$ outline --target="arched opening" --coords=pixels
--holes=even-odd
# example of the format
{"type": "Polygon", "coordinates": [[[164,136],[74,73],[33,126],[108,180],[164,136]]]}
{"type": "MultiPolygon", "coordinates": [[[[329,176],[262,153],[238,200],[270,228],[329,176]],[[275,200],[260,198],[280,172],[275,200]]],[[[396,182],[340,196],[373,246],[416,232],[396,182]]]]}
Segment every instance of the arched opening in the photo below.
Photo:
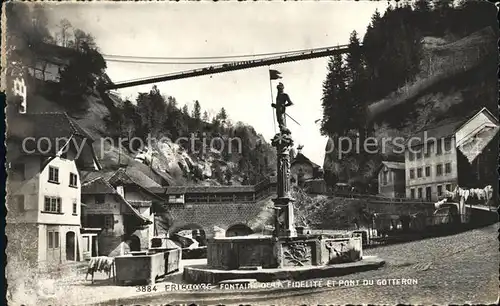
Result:
{"type": "Polygon", "coordinates": [[[138,251],[142,250],[141,249],[140,239],[135,235],[131,235],[127,240],[127,245],[128,243],[131,252],[138,251]]]}
{"type": "Polygon", "coordinates": [[[66,260],[71,261],[75,261],[75,236],[75,232],[71,231],[68,231],[66,234],[66,260]]]}
{"type": "Polygon", "coordinates": [[[237,224],[228,228],[225,235],[226,237],[243,236],[250,235],[254,233],[253,230],[246,225],[242,224],[237,224]]]}

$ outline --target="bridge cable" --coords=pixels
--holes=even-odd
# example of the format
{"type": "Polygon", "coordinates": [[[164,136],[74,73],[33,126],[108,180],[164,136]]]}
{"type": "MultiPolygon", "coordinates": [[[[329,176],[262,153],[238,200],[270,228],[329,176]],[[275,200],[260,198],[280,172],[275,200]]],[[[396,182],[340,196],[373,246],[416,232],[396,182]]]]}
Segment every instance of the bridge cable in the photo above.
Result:
{"type": "Polygon", "coordinates": [[[211,56],[189,57],[155,57],[135,56],[127,55],[105,54],[101,55],[104,57],[109,57],[139,59],[157,59],[162,60],[160,59],[169,60],[183,60],[194,59],[198,60],[207,59],[216,59],[235,58],[254,57],[258,56],[277,55],[281,55],[313,51],[318,50],[331,48],[332,49],[336,49],[347,46],[349,45],[336,45],[338,46],[322,47],[304,49],[289,51],[262,53],[249,54],[237,55],[211,56]]]}

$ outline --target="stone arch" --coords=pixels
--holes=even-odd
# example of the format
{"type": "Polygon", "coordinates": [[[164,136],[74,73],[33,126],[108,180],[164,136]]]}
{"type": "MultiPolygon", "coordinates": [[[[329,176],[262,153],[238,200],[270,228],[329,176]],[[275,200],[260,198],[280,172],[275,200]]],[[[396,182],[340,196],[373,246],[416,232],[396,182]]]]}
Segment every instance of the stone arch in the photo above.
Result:
{"type": "Polygon", "coordinates": [[[227,236],[225,237],[244,236],[249,235],[254,233],[254,231],[248,226],[245,224],[239,223],[231,226],[227,229],[225,235],[227,236]]]}
{"type": "Polygon", "coordinates": [[[69,261],[75,261],[76,259],[75,255],[76,253],[76,249],[75,251],[76,245],[76,236],[75,232],[69,230],[66,234],[66,246],[65,244],[66,260],[69,261]]]}
{"type": "Polygon", "coordinates": [[[140,239],[137,235],[133,234],[134,235],[129,236],[127,240],[127,243],[130,249],[130,251],[140,251],[141,249],[141,244],[140,239]]]}

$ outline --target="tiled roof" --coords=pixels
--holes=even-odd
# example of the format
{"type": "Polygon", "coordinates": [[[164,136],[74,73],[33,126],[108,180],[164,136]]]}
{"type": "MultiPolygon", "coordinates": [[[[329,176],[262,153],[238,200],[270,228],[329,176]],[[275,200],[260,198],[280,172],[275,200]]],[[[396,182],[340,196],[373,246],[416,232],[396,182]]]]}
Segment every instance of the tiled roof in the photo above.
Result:
{"type": "Polygon", "coordinates": [[[161,186],[142,172],[130,166],[126,168],[121,168],[115,172],[113,176],[109,180],[111,184],[113,184],[118,181],[124,184],[135,184],[140,186],[144,188],[161,187],[161,186]]]}
{"type": "Polygon", "coordinates": [[[411,145],[412,147],[422,144],[426,138],[437,138],[435,139],[446,138],[452,136],[465,124],[469,122],[473,117],[482,112],[485,112],[488,117],[495,122],[498,122],[498,118],[489,111],[486,107],[482,107],[479,111],[478,109],[472,111],[464,118],[451,118],[445,121],[443,121],[425,128],[415,133],[407,139],[407,147],[411,145]],[[411,144],[408,141],[413,138],[411,144]]]}
{"type": "Polygon", "coordinates": [[[100,165],[92,145],[94,141],[92,137],[70,117],[65,113],[57,112],[59,113],[42,113],[18,114],[11,118],[8,124],[7,135],[7,140],[11,156],[32,155],[51,156],[55,156],[58,151],[64,148],[65,144],[71,139],[70,145],[76,148],[83,148],[78,159],[82,169],[93,169],[95,163],[99,169],[100,165]],[[25,140],[29,141],[23,142],[25,140]]]}
{"type": "Polygon", "coordinates": [[[80,174],[80,179],[82,183],[82,185],[90,182],[93,181],[98,178],[102,178],[107,181],[108,181],[111,176],[116,172],[114,171],[81,171],[80,174]]]}
{"type": "Polygon", "coordinates": [[[64,47],[52,44],[40,43],[32,51],[36,54],[37,58],[45,60],[45,61],[60,65],[68,65],[70,62],[78,53],[76,49],[64,47]]]}
{"type": "Polygon", "coordinates": [[[405,163],[403,162],[384,161],[383,162],[382,160],[382,164],[388,168],[390,169],[405,170],[405,163]]]}
{"type": "Polygon", "coordinates": [[[441,123],[437,125],[434,125],[425,129],[415,133],[407,139],[407,146],[412,146],[412,147],[423,144],[425,139],[429,139],[436,138],[434,139],[446,138],[451,136],[455,134],[456,130],[466,121],[464,120],[455,120],[447,123],[441,123]]]}
{"type": "Polygon", "coordinates": [[[65,113],[53,112],[55,113],[38,113],[17,115],[14,125],[8,134],[14,137],[19,137],[23,138],[28,137],[33,137],[38,138],[45,137],[52,139],[66,137],[68,138],[74,135],[80,136],[93,142],[94,140],[90,135],[71,118],[65,113]]]}
{"type": "Polygon", "coordinates": [[[293,165],[297,163],[306,163],[312,165],[313,167],[317,167],[319,168],[320,166],[311,161],[311,160],[301,153],[297,153],[297,154],[293,160],[291,164],[292,165],[293,165]]]}
{"type": "Polygon", "coordinates": [[[81,191],[82,194],[116,194],[117,192],[106,180],[101,177],[96,178],[91,181],[82,184],[81,191]]]}
{"type": "Polygon", "coordinates": [[[148,224],[152,222],[144,216],[138,211],[121,195],[102,177],[98,177],[83,184],[82,183],[81,193],[89,195],[90,194],[113,194],[121,202],[125,205],[132,211],[134,215],[144,223],[148,224]]]}

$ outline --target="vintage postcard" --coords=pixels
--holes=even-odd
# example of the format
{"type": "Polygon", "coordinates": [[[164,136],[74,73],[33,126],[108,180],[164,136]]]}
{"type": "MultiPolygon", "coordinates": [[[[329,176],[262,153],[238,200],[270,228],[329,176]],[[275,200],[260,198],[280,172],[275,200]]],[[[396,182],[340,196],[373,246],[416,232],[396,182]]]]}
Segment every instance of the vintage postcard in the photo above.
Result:
{"type": "Polygon", "coordinates": [[[497,7],[486,1],[416,1],[236,1],[94,2],[10,1],[2,5],[2,86],[6,93],[6,167],[7,305],[273,305],[417,304],[421,305],[490,304],[498,302],[499,287],[498,224],[498,149],[499,141],[497,7]]]}

